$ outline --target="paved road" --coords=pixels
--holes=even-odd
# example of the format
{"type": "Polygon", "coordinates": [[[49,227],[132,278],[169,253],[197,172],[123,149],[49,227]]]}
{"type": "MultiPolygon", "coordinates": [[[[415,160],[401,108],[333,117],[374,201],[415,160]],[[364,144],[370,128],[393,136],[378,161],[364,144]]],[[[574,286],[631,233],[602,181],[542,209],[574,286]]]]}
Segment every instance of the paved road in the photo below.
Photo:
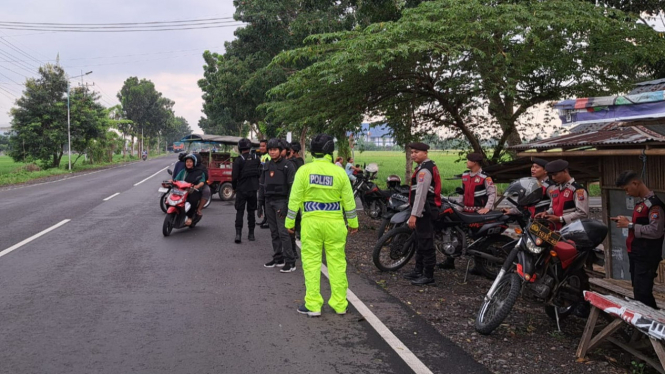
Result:
{"type": "MultiPolygon", "coordinates": [[[[353,307],[347,316],[335,316],[327,306],[321,318],[308,318],[294,312],[305,294],[301,270],[285,275],[261,265],[270,259],[268,232],[260,229],[256,243],[232,244],[234,211],[231,203],[214,201],[195,230],[178,230],[166,239],[160,234],[164,215],[157,205],[159,180],[169,177],[164,171],[140,185],[135,184],[173,163],[174,158],[160,158],[44,185],[1,190],[0,209],[5,213],[0,238],[0,373],[408,373],[412,370],[353,307]],[[68,218],[68,223],[2,256],[2,251],[68,218]],[[102,200],[116,193],[121,194],[107,201],[102,200]]],[[[350,288],[433,373],[488,373],[486,369],[377,286],[349,271],[350,288]]]]}

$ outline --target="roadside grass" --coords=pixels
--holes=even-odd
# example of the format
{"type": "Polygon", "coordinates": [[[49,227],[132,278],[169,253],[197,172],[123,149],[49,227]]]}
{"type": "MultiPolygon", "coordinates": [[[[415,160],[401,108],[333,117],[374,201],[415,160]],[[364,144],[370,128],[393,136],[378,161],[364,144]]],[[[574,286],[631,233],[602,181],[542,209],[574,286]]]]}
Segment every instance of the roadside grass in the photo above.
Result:
{"type": "MultiPolygon", "coordinates": [[[[32,180],[56,175],[69,174],[68,165],[68,157],[62,157],[59,168],[54,168],[36,171],[26,171],[25,168],[28,164],[13,161],[10,156],[0,156],[0,186],[24,183],[32,180]]],[[[98,168],[111,165],[119,164],[126,162],[135,161],[139,159],[135,156],[127,156],[124,160],[122,155],[113,155],[113,162],[106,162],[91,164],[83,164],[81,158],[77,163],[72,166],[72,172],[75,172],[98,168]]],[[[150,158],[158,155],[151,154],[150,158]]],[[[71,161],[75,160],[74,156],[71,161]]]]}

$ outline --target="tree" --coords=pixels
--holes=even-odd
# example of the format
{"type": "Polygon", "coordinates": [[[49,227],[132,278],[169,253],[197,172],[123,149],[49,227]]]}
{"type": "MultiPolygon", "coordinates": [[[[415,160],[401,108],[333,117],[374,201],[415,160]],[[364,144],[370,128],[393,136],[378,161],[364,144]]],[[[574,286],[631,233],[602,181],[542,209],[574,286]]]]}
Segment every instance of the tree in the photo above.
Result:
{"type": "Polygon", "coordinates": [[[488,155],[493,162],[500,160],[507,146],[521,143],[520,130],[539,125],[528,121],[527,112],[536,105],[567,97],[581,97],[625,91],[630,85],[649,76],[643,67],[665,55],[665,40],[621,11],[596,6],[575,0],[491,2],[480,0],[438,0],[424,3],[405,11],[399,21],[369,25],[366,29],[310,36],[305,47],[282,52],[272,63],[285,69],[304,64],[308,66],[292,74],[287,81],[269,92],[274,101],[264,105],[272,120],[287,123],[313,123],[326,128],[352,130],[363,115],[385,116],[390,126],[399,134],[420,136],[435,127],[446,127],[466,137],[473,151],[486,153],[483,144],[491,140],[496,144],[488,155]]]}
{"type": "Polygon", "coordinates": [[[192,130],[189,125],[186,119],[182,117],[173,117],[172,122],[167,131],[164,135],[167,146],[176,142],[183,138],[183,137],[192,133],[192,130]]]}
{"type": "Polygon", "coordinates": [[[98,93],[91,91],[86,87],[77,87],[71,89],[70,108],[72,149],[79,151],[79,155],[75,159],[72,164],[75,164],[84,152],[88,153],[90,147],[93,142],[101,138],[104,138],[110,126],[110,122],[108,116],[108,112],[98,101],[100,97],[98,93]]]}
{"type": "Polygon", "coordinates": [[[0,134],[0,153],[2,153],[6,152],[9,148],[9,136],[6,136],[2,134],[0,134]]]}

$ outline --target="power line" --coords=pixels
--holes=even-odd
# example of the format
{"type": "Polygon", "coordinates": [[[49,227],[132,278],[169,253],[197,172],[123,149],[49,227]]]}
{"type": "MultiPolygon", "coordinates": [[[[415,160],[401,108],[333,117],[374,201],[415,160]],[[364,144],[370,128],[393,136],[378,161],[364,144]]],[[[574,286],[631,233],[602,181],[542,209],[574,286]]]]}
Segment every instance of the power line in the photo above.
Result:
{"type": "Polygon", "coordinates": [[[120,26],[121,25],[103,26],[99,25],[87,26],[77,26],[57,25],[53,26],[34,24],[30,25],[26,24],[22,25],[16,25],[0,21],[0,27],[20,27],[26,29],[40,29],[45,28],[59,30],[67,30],[71,29],[76,30],[114,29],[145,29],[174,27],[178,28],[195,26],[218,25],[223,25],[237,23],[240,21],[212,21],[175,24],[170,23],[168,24],[139,24],[130,26],[126,25],[120,26]]]}
{"type": "MultiPolygon", "coordinates": [[[[139,62],[147,62],[151,61],[164,60],[161,58],[157,59],[148,59],[140,60],[124,61],[111,63],[101,64],[90,65],[74,66],[69,66],[65,67],[68,69],[77,68],[85,68],[92,67],[105,66],[123,64],[139,62]]],[[[169,56],[169,59],[184,57],[199,55],[198,53],[193,53],[195,54],[188,54],[173,56],[169,56]]]]}
{"type": "Polygon", "coordinates": [[[106,26],[129,25],[157,24],[184,23],[214,21],[233,19],[233,17],[220,17],[216,18],[195,19],[185,20],[157,21],[142,22],[128,23],[50,23],[28,22],[4,21],[0,21],[0,23],[14,24],[27,25],[47,25],[70,26],[106,26]]]}
{"type": "Polygon", "coordinates": [[[26,61],[26,62],[16,59],[16,56],[4,50],[0,49],[0,53],[1,53],[11,59],[9,62],[14,64],[14,66],[27,68],[27,70],[32,72],[31,68],[32,69],[37,69],[39,68],[32,65],[26,61]]]}
{"type": "MultiPolygon", "coordinates": [[[[18,75],[22,76],[26,78],[31,78],[23,74],[17,72],[13,70],[6,67],[7,66],[2,66],[3,69],[4,67],[4,69],[14,73],[18,75]]],[[[32,71],[31,73],[33,73],[32,71]]]]}
{"type": "MultiPolygon", "coordinates": [[[[163,51],[146,53],[138,54],[120,55],[108,56],[84,57],[72,58],[61,58],[60,61],[66,61],[89,60],[106,59],[128,57],[133,57],[144,56],[165,54],[174,53],[196,51],[201,51],[205,49],[219,49],[223,47],[217,46],[211,47],[205,47],[188,49],[168,51],[163,51]]],[[[48,62],[56,61],[57,60],[51,59],[44,60],[48,62]]],[[[0,62],[8,62],[10,61],[4,60],[0,60],[0,62]]]]}
{"type": "Polygon", "coordinates": [[[149,29],[63,29],[41,28],[9,27],[11,26],[0,25],[0,29],[19,30],[47,31],[54,32],[64,32],[87,33],[102,33],[109,32],[107,33],[130,32],[147,32],[170,31],[190,30],[209,29],[215,28],[236,27],[245,25],[245,23],[240,22],[235,24],[221,24],[210,26],[169,28],[149,29]]]}
{"type": "Polygon", "coordinates": [[[0,43],[2,43],[9,46],[23,55],[38,63],[40,65],[42,65],[42,62],[16,46],[12,43],[2,37],[0,37],[0,43]]]}
{"type": "Polygon", "coordinates": [[[13,93],[7,90],[2,87],[0,87],[0,90],[2,90],[8,93],[15,98],[16,98],[16,95],[13,93]]]}

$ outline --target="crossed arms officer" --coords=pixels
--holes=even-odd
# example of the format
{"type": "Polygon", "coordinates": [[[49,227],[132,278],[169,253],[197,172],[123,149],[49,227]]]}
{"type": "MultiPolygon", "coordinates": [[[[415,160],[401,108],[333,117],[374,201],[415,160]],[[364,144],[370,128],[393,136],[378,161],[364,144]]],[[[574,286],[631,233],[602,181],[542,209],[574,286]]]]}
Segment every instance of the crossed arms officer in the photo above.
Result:
{"type": "Polygon", "coordinates": [[[557,230],[574,221],[589,217],[589,201],[587,191],[571,177],[568,168],[568,162],[560,159],[554,161],[548,162],[545,167],[551,178],[557,185],[549,188],[548,192],[551,200],[549,210],[536,214],[535,218],[544,218],[554,223],[557,230]]]}
{"type": "Polygon", "coordinates": [[[612,220],[617,222],[617,228],[629,228],[626,244],[629,260],[629,267],[635,299],[657,310],[657,305],[653,295],[654,280],[659,264],[662,259],[662,249],[664,238],[664,222],[663,217],[665,205],[640,179],[635,172],[628,170],[621,173],[617,179],[616,186],[624,189],[627,195],[642,199],[635,204],[631,221],[626,216],[611,217],[612,220]]]}
{"type": "Polygon", "coordinates": [[[282,156],[283,144],[279,139],[271,139],[267,145],[271,160],[265,164],[260,180],[261,188],[259,192],[259,218],[263,214],[261,206],[265,206],[266,214],[271,234],[273,251],[273,259],[263,266],[268,268],[283,267],[279,272],[286,273],[296,271],[295,264],[296,260],[295,251],[292,245],[291,238],[285,226],[285,221],[287,214],[287,208],[290,190],[295,174],[295,168],[292,163],[282,156]]]}
{"type": "Polygon", "coordinates": [[[416,256],[416,264],[414,270],[404,276],[414,285],[422,285],[434,283],[433,273],[436,262],[436,254],[434,249],[433,240],[434,233],[433,220],[438,218],[438,212],[441,205],[441,180],[437,166],[428,157],[429,145],[422,143],[411,143],[411,157],[418,165],[411,179],[411,186],[409,198],[412,210],[408,223],[409,227],[416,230],[417,241],[416,256]]]}
{"type": "Polygon", "coordinates": [[[301,255],[306,288],[305,303],[296,310],[300,313],[313,317],[320,316],[323,300],[320,291],[320,282],[322,259],[322,249],[325,247],[331,292],[331,296],[328,303],[337,314],[345,314],[348,306],[346,296],[348,285],[346,270],[345,248],[347,233],[347,229],[344,218],[348,221],[348,231],[351,235],[359,229],[355,201],[350,182],[345,171],[332,163],[332,154],[334,150],[334,139],[326,134],[319,134],[311,142],[310,150],[314,158],[313,161],[302,166],[297,171],[290,195],[286,225],[293,235],[297,210],[302,209],[302,217],[301,238],[302,242],[301,255]]]}

